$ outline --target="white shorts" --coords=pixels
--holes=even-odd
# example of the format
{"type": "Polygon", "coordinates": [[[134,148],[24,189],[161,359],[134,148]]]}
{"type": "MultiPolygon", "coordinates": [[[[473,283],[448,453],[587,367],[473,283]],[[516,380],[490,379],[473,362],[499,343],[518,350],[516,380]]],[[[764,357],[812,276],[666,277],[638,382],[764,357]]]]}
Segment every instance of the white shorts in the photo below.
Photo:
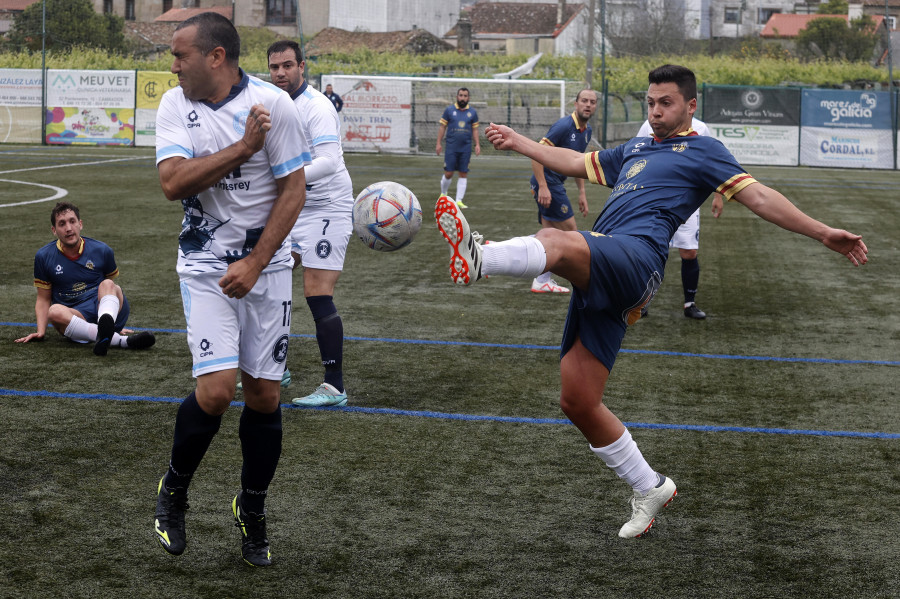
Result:
{"type": "Polygon", "coordinates": [[[348,243],[352,232],[352,209],[354,200],[352,196],[322,205],[305,205],[290,233],[291,251],[300,255],[301,264],[307,268],[326,270],[342,271],[348,243]]]}
{"type": "Polygon", "coordinates": [[[239,368],[254,378],[280,380],[285,369],[289,338],[292,295],[291,269],[283,268],[272,272],[262,273],[249,293],[241,299],[228,298],[219,286],[220,272],[181,279],[180,285],[187,328],[187,340],[193,359],[192,373],[194,377],[218,371],[239,368]]]}
{"type": "Polygon", "coordinates": [[[700,212],[699,207],[676,231],[669,245],[676,248],[690,250],[696,250],[699,246],[700,212]]]}

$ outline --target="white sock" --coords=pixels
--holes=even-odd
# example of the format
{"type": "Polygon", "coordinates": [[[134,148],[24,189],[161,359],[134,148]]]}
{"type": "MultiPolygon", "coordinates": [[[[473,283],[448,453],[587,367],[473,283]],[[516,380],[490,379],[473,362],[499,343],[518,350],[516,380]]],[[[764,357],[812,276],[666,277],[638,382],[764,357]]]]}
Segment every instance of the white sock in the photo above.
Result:
{"type": "Polygon", "coordinates": [[[76,342],[83,343],[92,342],[96,340],[97,332],[97,325],[89,323],[77,316],[73,316],[64,333],[66,337],[76,342]]]}
{"type": "MultiPolygon", "coordinates": [[[[79,317],[73,316],[64,333],[65,336],[73,341],[80,343],[86,343],[96,341],[98,326],[87,322],[79,317]]],[[[127,337],[118,333],[114,333],[111,342],[111,346],[120,347],[127,347],[127,337]]]]}
{"type": "Polygon", "coordinates": [[[441,191],[441,195],[446,195],[449,189],[450,184],[452,180],[452,175],[451,178],[447,178],[442,174],[440,186],[441,191]]]}
{"type": "Polygon", "coordinates": [[[540,275],[535,278],[535,282],[542,285],[542,284],[549,283],[551,279],[551,273],[548,271],[540,275]]]}
{"type": "Polygon", "coordinates": [[[534,237],[517,237],[506,241],[490,243],[482,246],[483,251],[482,274],[486,276],[499,275],[505,275],[519,277],[534,277],[543,273],[546,268],[546,254],[543,244],[534,237]]]}
{"type": "Polygon", "coordinates": [[[456,192],[457,195],[456,200],[458,201],[462,201],[465,195],[466,190],[467,186],[467,178],[460,177],[457,181],[457,185],[456,192]]]}
{"type": "Polygon", "coordinates": [[[645,495],[658,484],[659,478],[657,474],[649,465],[642,455],[627,429],[616,442],[601,448],[590,447],[593,452],[605,462],[608,467],[614,470],[619,477],[624,479],[634,490],[645,495]]]}
{"type": "Polygon", "coordinates": [[[98,305],[98,318],[104,314],[108,314],[115,320],[118,314],[120,307],[120,303],[118,297],[111,293],[110,295],[106,295],[100,298],[98,305]]]}

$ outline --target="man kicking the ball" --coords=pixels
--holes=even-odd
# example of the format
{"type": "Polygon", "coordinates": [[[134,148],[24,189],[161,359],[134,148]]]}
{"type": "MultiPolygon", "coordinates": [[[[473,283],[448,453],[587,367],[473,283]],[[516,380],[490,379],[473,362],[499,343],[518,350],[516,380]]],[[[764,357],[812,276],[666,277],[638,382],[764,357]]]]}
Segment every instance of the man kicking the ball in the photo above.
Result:
{"type": "Polygon", "coordinates": [[[534,277],[548,270],[569,280],[574,286],[561,346],[561,408],[589,442],[591,450],[633,488],[632,515],[617,533],[622,538],[642,537],[652,526],[658,512],[676,496],[675,482],[651,468],[624,425],[603,403],[604,389],[627,327],[639,319],[641,309],[652,299],[662,280],[670,239],[679,225],[698,208],[713,191],[741,203],[761,217],[788,230],[811,237],[858,265],[867,262],[867,249],[860,236],[828,226],[804,214],[778,192],[763,185],[747,173],[717,139],[695,135],[690,123],[697,106],[695,73],[682,66],[665,65],[650,72],[646,99],[653,138],[637,138],[615,148],[587,154],[538,144],[504,126],[490,124],[485,133],[496,149],[516,151],[566,176],[581,177],[613,189],[591,231],[562,231],[549,228],[540,230],[535,237],[521,237],[480,247],[456,203],[439,199],[434,212],[440,231],[451,246],[450,276],[458,284],[469,284],[484,276],[534,277]]]}

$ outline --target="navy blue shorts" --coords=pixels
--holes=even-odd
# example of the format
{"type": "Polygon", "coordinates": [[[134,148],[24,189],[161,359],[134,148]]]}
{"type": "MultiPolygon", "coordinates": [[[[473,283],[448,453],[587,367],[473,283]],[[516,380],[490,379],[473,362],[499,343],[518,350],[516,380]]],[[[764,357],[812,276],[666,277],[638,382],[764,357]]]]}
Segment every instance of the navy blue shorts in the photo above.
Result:
{"type": "Polygon", "coordinates": [[[446,150],[445,153],[444,168],[445,172],[451,172],[456,171],[466,173],[468,172],[468,167],[472,152],[470,147],[469,149],[462,151],[456,151],[446,150]]]}
{"type": "MultiPolygon", "coordinates": [[[[79,304],[70,307],[80,312],[87,323],[97,323],[98,319],[98,305],[99,301],[96,295],[93,298],[86,300],[79,304]]],[[[130,313],[130,307],[127,298],[123,297],[123,301],[117,316],[115,327],[115,332],[120,332],[125,325],[130,313]]]]}
{"type": "Polygon", "coordinates": [[[652,246],[639,238],[628,236],[607,236],[588,231],[580,231],[590,247],[591,263],[591,276],[588,290],[573,289],[561,347],[561,357],[571,348],[576,338],[580,338],[582,343],[608,370],[612,369],[627,327],[639,319],[641,307],[650,302],[661,284],[664,272],[665,260],[652,246]]]}
{"type": "Polygon", "coordinates": [[[532,178],[532,192],[538,208],[538,220],[539,224],[543,220],[558,222],[565,221],[574,216],[574,212],[563,183],[548,183],[548,188],[551,194],[551,204],[546,208],[537,203],[538,197],[538,186],[535,180],[532,178]]]}

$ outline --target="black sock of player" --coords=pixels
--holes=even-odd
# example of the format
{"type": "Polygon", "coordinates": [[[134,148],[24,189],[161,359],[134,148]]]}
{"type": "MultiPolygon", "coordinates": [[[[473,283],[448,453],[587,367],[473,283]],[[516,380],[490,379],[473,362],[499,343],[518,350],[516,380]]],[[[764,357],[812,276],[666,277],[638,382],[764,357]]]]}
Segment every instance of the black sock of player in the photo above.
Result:
{"type": "Polygon", "coordinates": [[[333,386],[340,391],[344,391],[342,372],[342,354],[343,332],[342,320],[333,302],[332,296],[313,296],[306,299],[315,321],[316,329],[316,336],[320,352],[322,363],[325,369],[325,382],[333,386]]]}
{"type": "Polygon", "coordinates": [[[269,414],[262,413],[245,406],[241,414],[239,428],[239,435],[242,447],[243,463],[241,478],[242,490],[242,505],[246,512],[262,515],[268,488],[277,468],[282,448],[282,414],[280,406],[273,412],[269,414]]]}
{"type": "Polygon", "coordinates": [[[681,264],[681,271],[685,302],[687,304],[694,302],[699,284],[699,277],[700,269],[698,259],[689,259],[691,260],[682,259],[681,264]]]}
{"type": "Polygon", "coordinates": [[[213,438],[218,431],[221,423],[221,416],[212,416],[203,411],[197,402],[194,391],[182,403],[178,410],[176,418],[173,444],[170,463],[165,482],[166,487],[170,489],[187,488],[193,475],[203,458],[213,438]]]}

